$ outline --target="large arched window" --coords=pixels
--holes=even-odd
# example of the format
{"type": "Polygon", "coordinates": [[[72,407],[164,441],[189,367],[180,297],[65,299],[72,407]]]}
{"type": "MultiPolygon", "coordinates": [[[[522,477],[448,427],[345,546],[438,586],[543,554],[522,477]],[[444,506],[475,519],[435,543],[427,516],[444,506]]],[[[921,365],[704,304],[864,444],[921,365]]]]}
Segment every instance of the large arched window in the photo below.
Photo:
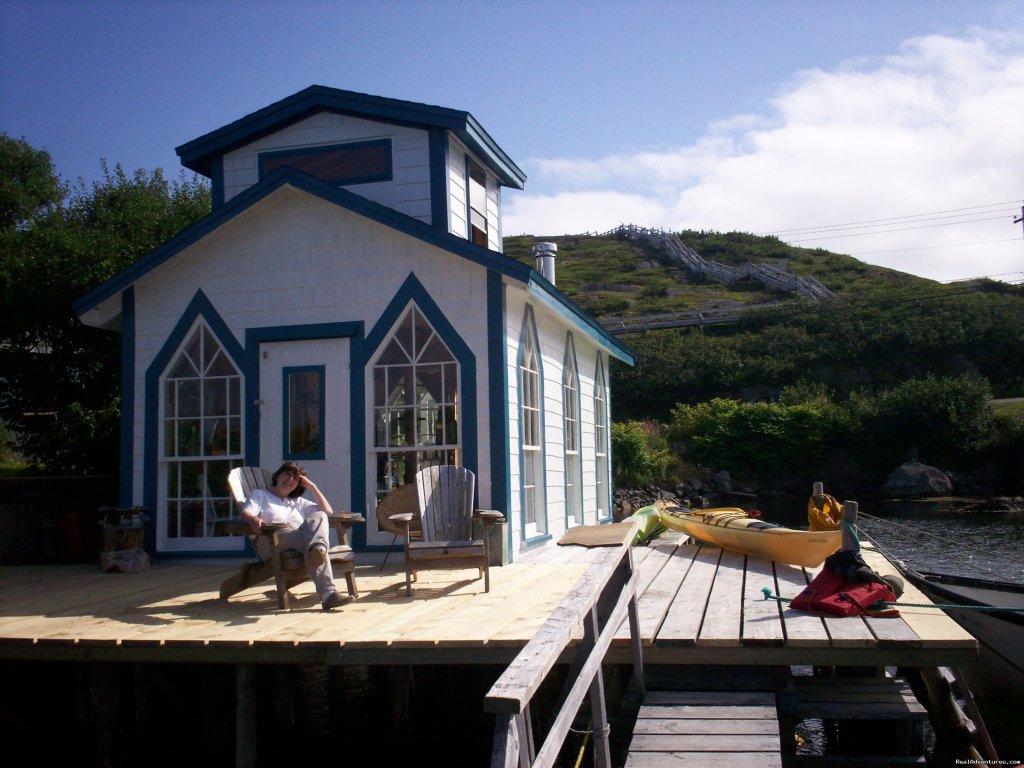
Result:
{"type": "Polygon", "coordinates": [[[602,356],[598,354],[595,378],[594,401],[594,443],[595,457],[597,522],[611,517],[610,477],[609,465],[610,445],[608,395],[602,356]]]}
{"type": "Polygon", "coordinates": [[[425,466],[460,463],[459,394],[459,366],[454,356],[419,309],[412,305],[403,314],[390,335],[383,343],[373,365],[374,453],[376,457],[376,491],[378,500],[399,486],[412,482],[417,471],[425,466]]]}
{"type": "Polygon", "coordinates": [[[543,454],[543,431],[540,357],[532,313],[527,309],[520,345],[518,373],[521,435],[521,490],[524,539],[544,534],[546,530],[543,499],[544,489],[543,454]]]}
{"type": "Polygon", "coordinates": [[[160,516],[163,536],[167,539],[208,538],[227,535],[224,524],[234,517],[226,479],[231,469],[242,464],[243,454],[241,392],[241,375],[209,328],[201,319],[194,326],[161,378],[161,466],[166,500],[160,516]]]}
{"type": "Polygon", "coordinates": [[[567,336],[562,380],[563,398],[563,433],[565,464],[566,525],[579,525],[583,523],[582,480],[582,465],[580,427],[580,394],[579,379],[574,346],[572,335],[567,336]]]}

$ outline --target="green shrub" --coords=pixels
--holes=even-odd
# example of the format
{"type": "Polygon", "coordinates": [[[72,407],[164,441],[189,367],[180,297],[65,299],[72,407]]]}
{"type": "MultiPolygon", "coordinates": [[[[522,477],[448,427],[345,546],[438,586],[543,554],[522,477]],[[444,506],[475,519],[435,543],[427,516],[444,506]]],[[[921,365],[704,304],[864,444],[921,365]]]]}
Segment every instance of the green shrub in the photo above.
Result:
{"type": "Polygon", "coordinates": [[[818,465],[830,438],[830,413],[825,404],[818,402],[799,402],[789,405],[778,403],[747,403],[736,400],[718,398],[695,405],[678,405],[673,411],[670,438],[685,445],[692,461],[718,469],[726,469],[746,478],[763,478],[767,473],[786,474],[802,470],[812,471],[818,465]]]}
{"type": "Polygon", "coordinates": [[[673,459],[662,427],[654,422],[629,421],[624,423],[612,422],[611,432],[613,477],[616,487],[640,486],[667,479],[668,471],[673,459]]]}

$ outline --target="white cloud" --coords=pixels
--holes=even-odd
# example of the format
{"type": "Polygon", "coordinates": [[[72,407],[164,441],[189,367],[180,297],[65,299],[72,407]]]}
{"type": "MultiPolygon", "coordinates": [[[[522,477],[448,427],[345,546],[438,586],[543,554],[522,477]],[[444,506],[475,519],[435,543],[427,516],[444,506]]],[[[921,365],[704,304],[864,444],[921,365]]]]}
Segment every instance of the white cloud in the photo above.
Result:
{"type": "Polygon", "coordinates": [[[866,230],[821,231],[816,241],[808,235],[784,234],[782,240],[855,255],[866,261],[938,279],[1020,272],[1024,256],[1020,225],[1012,226],[1014,203],[1019,216],[1024,178],[1024,35],[977,30],[962,38],[935,35],[906,41],[897,54],[876,61],[850,63],[834,71],[810,70],[799,72],[775,94],[765,115],[741,115],[718,122],[696,143],[660,152],[640,151],[597,159],[540,159],[530,163],[531,186],[542,188],[542,194],[519,193],[506,199],[506,233],[556,234],[606,230],[623,222],[663,227],[770,232],[903,217],[907,220],[886,225],[884,234],[865,234],[866,230]],[[908,217],[931,211],[960,211],[955,227],[908,217]],[[1005,203],[984,213],[977,207],[1005,203]],[[968,221],[993,216],[994,221],[968,221]]]}

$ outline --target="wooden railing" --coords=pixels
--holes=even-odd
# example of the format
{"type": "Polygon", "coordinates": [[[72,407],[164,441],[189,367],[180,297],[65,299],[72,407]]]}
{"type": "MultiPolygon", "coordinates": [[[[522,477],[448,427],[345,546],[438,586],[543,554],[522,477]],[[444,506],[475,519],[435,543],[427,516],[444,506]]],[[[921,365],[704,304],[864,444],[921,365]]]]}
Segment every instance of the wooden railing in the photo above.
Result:
{"type": "Polygon", "coordinates": [[[631,638],[633,667],[633,685],[643,691],[643,666],[637,615],[637,576],[633,569],[629,543],[632,537],[631,531],[622,546],[600,549],[593,563],[558,607],[495,683],[485,698],[484,710],[496,714],[495,734],[491,768],[539,768],[553,765],[585,696],[589,693],[595,766],[610,768],[609,730],[602,672],[602,664],[616,630],[628,618],[631,638]],[[531,700],[583,625],[583,636],[567,678],[571,685],[565,694],[559,711],[541,744],[537,746],[530,715],[531,700]]]}

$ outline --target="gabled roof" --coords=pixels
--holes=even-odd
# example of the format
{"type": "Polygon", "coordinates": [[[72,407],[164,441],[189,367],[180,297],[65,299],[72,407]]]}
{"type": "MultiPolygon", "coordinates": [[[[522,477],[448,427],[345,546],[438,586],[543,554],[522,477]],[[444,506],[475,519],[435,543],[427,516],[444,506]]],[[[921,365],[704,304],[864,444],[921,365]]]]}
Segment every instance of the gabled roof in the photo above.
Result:
{"type": "Polygon", "coordinates": [[[486,164],[505,186],[522,189],[526,179],[525,175],[497,144],[469,112],[314,85],[176,148],[184,166],[207,177],[212,177],[214,161],[225,154],[319,112],[326,111],[382,122],[428,129],[437,128],[451,131],[486,164]]]}
{"type": "Polygon", "coordinates": [[[175,256],[285,186],[307,193],[473,262],[524,284],[528,291],[559,313],[573,321],[610,354],[630,364],[635,361],[632,352],[532,268],[520,262],[429,225],[417,219],[289,167],[280,169],[215,209],[209,214],[136,262],[78,299],[71,307],[79,319],[94,308],[114,297],[175,256]]]}

